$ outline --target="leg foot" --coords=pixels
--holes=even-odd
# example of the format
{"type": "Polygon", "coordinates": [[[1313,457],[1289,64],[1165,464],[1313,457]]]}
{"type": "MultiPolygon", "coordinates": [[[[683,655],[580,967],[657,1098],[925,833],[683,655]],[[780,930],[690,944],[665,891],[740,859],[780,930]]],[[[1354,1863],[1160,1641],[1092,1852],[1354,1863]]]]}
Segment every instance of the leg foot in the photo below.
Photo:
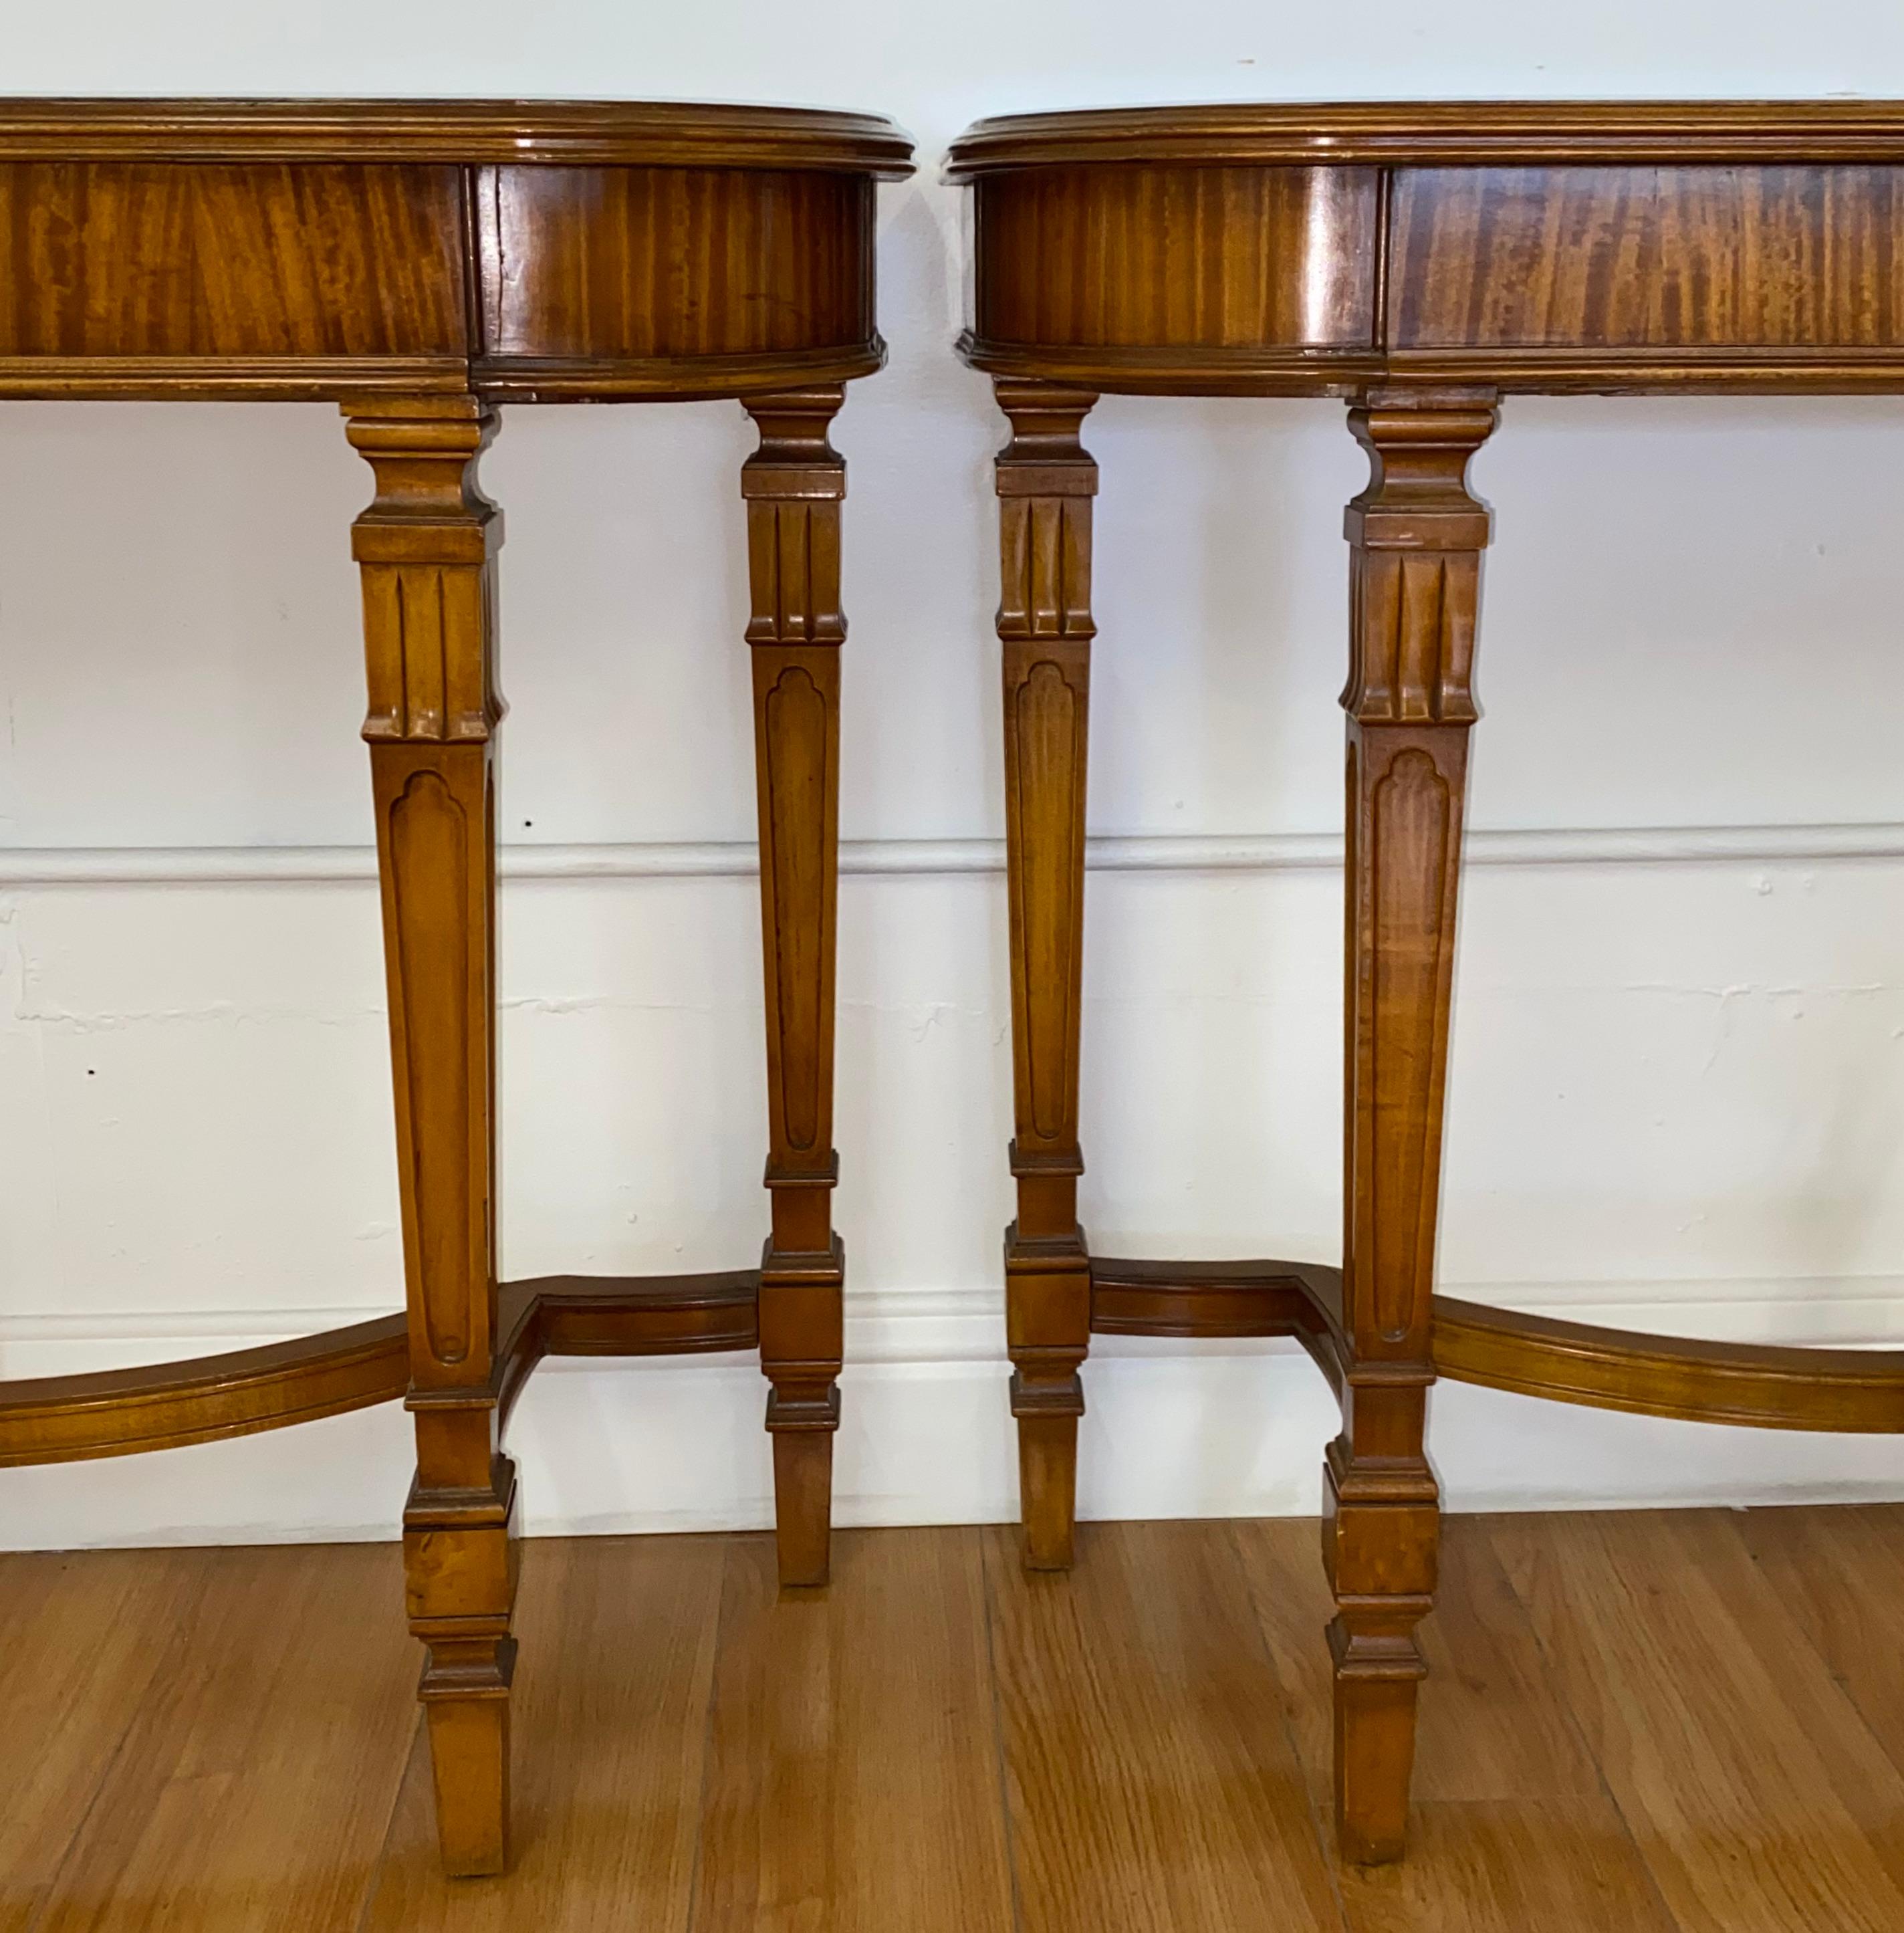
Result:
{"type": "MultiPolygon", "coordinates": [[[[491,1453],[485,1489],[413,1487],[405,1514],[404,1552],[410,1628],[427,1647],[419,1694],[428,1718],[442,1865],[452,1877],[501,1872],[508,1852],[509,1701],[517,1649],[510,1630],[517,1580],[515,1526],[517,1493],[513,1463],[491,1453]]],[[[424,1408],[417,1414],[419,1466],[431,1469],[473,1466],[494,1435],[494,1413],[482,1408],[424,1408]]]]}
{"type": "MultiPolygon", "coordinates": [[[[1370,1865],[1397,1860],[1404,1853],[1413,1750],[1418,1680],[1354,1675],[1356,1667],[1344,1664],[1344,1650],[1338,1649],[1334,1696],[1336,1814],[1339,1851],[1344,1860],[1370,1865]]],[[[1332,1649],[1345,1643],[1339,1622],[1331,1627],[1332,1649]]]]}
{"type": "MultiPolygon", "coordinates": [[[[779,1582],[783,1588],[825,1585],[829,1576],[831,1487],[834,1430],[829,1427],[773,1428],[776,1545],[779,1582]]],[[[831,1413],[836,1424],[839,1399],[833,1391],[831,1413]]]]}
{"type": "Polygon", "coordinates": [[[509,1719],[506,1679],[514,1664],[512,1640],[495,1661],[503,1680],[502,1688],[476,1696],[425,1693],[443,1868],[452,1877],[500,1874],[507,1868],[509,1768],[509,1719]]]}
{"type": "MultiPolygon", "coordinates": [[[[1013,1365],[1010,1401],[1017,1423],[1024,1562],[1028,1569],[1042,1571],[1067,1570],[1073,1562],[1078,1422],[1085,1408],[1080,1369],[1089,1346],[1091,1297],[1089,1263],[1074,1219],[1068,1233],[1030,1243],[1021,1238],[1017,1222],[1007,1231],[1006,1252],[1008,1343],[1013,1365]]],[[[1020,1201],[1042,1212],[1048,1209],[1036,1175],[1025,1174],[1015,1141],[1013,1165],[1020,1170],[1020,1201]]],[[[1066,1192],[1056,1210],[1060,1217],[1071,1212],[1066,1192]]],[[[1067,1191],[1075,1188],[1074,1177],[1061,1177],[1067,1191]]]]}
{"type": "Polygon", "coordinates": [[[1413,1755],[1417,1690],[1427,1669],[1416,1641],[1416,1626],[1432,1607],[1437,1580],[1439,1519],[1437,1485],[1420,1449],[1426,1378],[1415,1387],[1348,1387],[1345,1433],[1330,1446],[1324,1469],[1323,1560],[1338,1607],[1327,1632],[1333,1661],[1335,1806],[1339,1847],[1344,1859],[1370,1865],[1399,1858],[1404,1848],[1413,1755]],[[1353,1431],[1382,1441],[1384,1453],[1356,1462],[1350,1447],[1353,1431]]]}
{"type": "Polygon", "coordinates": [[[1017,1423],[1024,1564],[1028,1570],[1047,1571],[1069,1570],[1074,1561],[1077,1419],[1075,1415],[1019,1416],[1017,1423]]]}

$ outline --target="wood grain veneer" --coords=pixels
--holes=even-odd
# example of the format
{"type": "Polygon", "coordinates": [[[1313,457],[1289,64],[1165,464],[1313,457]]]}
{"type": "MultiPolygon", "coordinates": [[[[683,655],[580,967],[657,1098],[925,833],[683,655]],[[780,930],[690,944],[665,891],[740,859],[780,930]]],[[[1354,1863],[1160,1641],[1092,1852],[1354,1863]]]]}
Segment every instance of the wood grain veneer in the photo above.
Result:
{"type": "Polygon", "coordinates": [[[1904,167],[1840,165],[1704,166],[1680,164],[1660,166],[1398,169],[1391,201],[1387,340],[1395,348],[1511,347],[1887,350],[1904,338],[1904,167]]]}
{"type": "Polygon", "coordinates": [[[838,173],[722,169],[510,167],[480,171],[477,204],[485,352],[489,357],[622,359],[687,358],[863,347],[873,338],[871,177],[838,173]]]}
{"type": "Polygon", "coordinates": [[[1904,261],[1896,245],[1904,170],[1904,107],[1895,103],[1446,104],[1113,110],[981,122],[953,146],[947,176],[975,187],[975,303],[962,347],[977,367],[1095,389],[1158,393],[1351,395],[1373,381],[1437,379],[1509,392],[1880,389],[1904,386],[1904,261]]]}
{"type": "Polygon", "coordinates": [[[1375,169],[1172,166],[1148,163],[1020,171],[984,179],[977,191],[976,217],[985,251],[1040,266],[1038,275],[987,277],[981,285],[975,335],[1009,341],[1047,341],[1133,347],[1365,346],[1372,340],[1379,173],[1375,169]]]}
{"type": "Polygon", "coordinates": [[[376,389],[547,400],[738,395],[869,374],[884,359],[872,310],[872,184],[909,171],[909,143],[884,120],[814,111],[630,103],[0,101],[0,396],[316,397],[341,400],[376,389]]]}
{"type": "Polygon", "coordinates": [[[443,165],[214,164],[186,167],[160,161],[0,162],[0,232],[10,246],[0,292],[0,358],[131,356],[314,357],[461,356],[468,342],[459,236],[461,186],[458,170],[443,165]]]}

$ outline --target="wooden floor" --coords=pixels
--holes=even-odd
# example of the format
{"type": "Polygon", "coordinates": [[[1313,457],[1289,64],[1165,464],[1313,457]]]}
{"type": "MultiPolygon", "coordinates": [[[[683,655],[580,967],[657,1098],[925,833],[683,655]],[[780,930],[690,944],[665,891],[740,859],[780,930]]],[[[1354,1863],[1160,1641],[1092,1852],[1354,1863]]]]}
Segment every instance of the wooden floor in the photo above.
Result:
{"type": "Polygon", "coordinates": [[[437,1876],[394,1546],[0,1556],[0,1928],[323,1933],[615,1928],[645,1933],[1897,1933],[1904,1928],[1904,1508],[1452,1519],[1423,1709],[1412,1856],[1401,1867],[1359,1873],[1335,1863],[1326,1823],[1329,1728],[1316,1526],[1291,1522],[1087,1526],[1070,1577],[1027,1577],[1005,1529],[886,1531],[842,1535],[829,1590],[776,1602],[769,1542],[760,1536],[535,1542],[524,1553],[517,1712],[518,1861],[506,1879],[447,1883],[437,1876]]]}

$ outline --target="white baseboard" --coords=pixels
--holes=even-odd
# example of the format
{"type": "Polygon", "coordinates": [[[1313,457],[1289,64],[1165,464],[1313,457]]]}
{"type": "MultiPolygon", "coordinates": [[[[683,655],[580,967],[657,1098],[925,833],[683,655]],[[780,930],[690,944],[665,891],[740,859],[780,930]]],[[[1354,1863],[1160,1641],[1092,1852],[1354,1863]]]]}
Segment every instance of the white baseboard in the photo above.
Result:
{"type": "MultiPolygon", "coordinates": [[[[512,1426],[530,1535],[615,1534],[758,1527],[770,1521],[770,1466],[761,1420],[764,1390],[750,1359],[725,1357],[554,1360],[537,1373],[512,1426]]],[[[1320,1449],[1335,1426],[1332,1402],[1308,1360],[1284,1341],[1203,1342],[1100,1337],[1087,1368],[1079,1505],[1087,1519],[1308,1514],[1318,1508],[1320,1449]]],[[[1904,1440],[1737,1430],[1608,1414],[1443,1384],[1435,1394],[1431,1443],[1452,1509],[1602,1508],[1904,1499],[1904,1440]]],[[[410,1466],[407,1420],[396,1405],[263,1436],[135,1458],[8,1472],[0,1478],[0,1546],[13,1548],[386,1538],[394,1535],[410,1466]]],[[[860,1291],[849,1298],[843,1424],[836,1457],[836,1520],[843,1526],[1002,1521],[1016,1515],[1015,1458],[1006,1396],[1001,1297],[991,1288],[956,1292],[860,1291]]],[[[1471,1297],[1669,1331],[1812,1342],[1887,1340],[1904,1335],[1904,1278],[1462,1285],[1471,1297]]],[[[0,1324],[0,1366],[10,1377],[211,1352],[363,1318],[371,1310],[340,1309],[149,1318],[15,1317],[0,1324]]]]}
{"type": "MultiPolygon", "coordinates": [[[[1904,1343],[1904,1274],[1839,1277],[1728,1277],[1442,1283],[1442,1292],[1484,1303],[1665,1334],[1805,1345],[1872,1346],[1904,1343]]],[[[80,1373],[119,1364],[158,1361],[275,1342],[371,1319],[392,1309],[356,1304],[263,1310],[210,1309],[176,1312],[28,1314],[0,1318],[0,1377],[80,1373]]],[[[989,1285],[951,1291],[849,1289],[845,1297],[846,1357],[851,1363],[925,1366],[1004,1361],[1002,1288],[989,1285]]],[[[1287,1345],[1275,1339],[1215,1340],[1098,1337],[1093,1354],[1135,1353],[1146,1359],[1278,1354],[1287,1345]]],[[[583,1357],[548,1360],[537,1373],[597,1373],[600,1366],[583,1357]]],[[[630,1372],[658,1366],[636,1357],[617,1366],[630,1372]]]]}

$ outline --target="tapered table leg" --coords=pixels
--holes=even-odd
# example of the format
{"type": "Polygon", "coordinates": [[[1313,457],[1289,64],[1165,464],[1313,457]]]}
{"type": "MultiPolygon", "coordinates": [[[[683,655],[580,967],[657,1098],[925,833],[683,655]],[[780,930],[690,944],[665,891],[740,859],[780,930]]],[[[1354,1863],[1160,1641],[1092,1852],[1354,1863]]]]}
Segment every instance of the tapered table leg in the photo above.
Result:
{"type": "Polygon", "coordinates": [[[1077,1186],[1083,1169],[1078,1128],[1086,753],[1090,647],[1095,629],[1090,609],[1092,499],[1098,487],[1098,468],[1078,440],[1095,394],[1030,381],[999,378],[994,387],[1012,432],[995,466],[1000,518],[1005,765],[1015,1129],[1011,1152],[1018,1211],[1005,1236],[1008,1339],[1018,1435],[1025,1562],[1032,1569],[1064,1569],[1072,1562],[1078,1420],[1084,1408],[1080,1369],[1089,1346],[1090,1288],[1089,1252],[1077,1213],[1077,1186]]]}
{"type": "Polygon", "coordinates": [[[822,1584],[828,1572],[833,1443],[839,1417],[844,1250],[831,1225],[831,1198],[839,1171],[833,1135],[839,656],[846,630],[839,600],[840,505],[845,492],[845,464],[827,440],[829,425],[844,398],[840,385],[747,399],[761,443],[742,470],[748,525],[752,614],[746,632],[753,670],[768,1074],[772,1230],[763,1255],[758,1309],[761,1366],[770,1383],[767,1423],[773,1438],[779,1582],[786,1586],[822,1584]]]}
{"type": "Polygon", "coordinates": [[[515,1472],[499,1446],[494,1351],[497,1312],[493,1207],[494,1035],[493,736],[500,713],[492,675],[493,563],[500,520],[476,489],[474,466],[494,419],[473,398],[368,399],[344,406],[350,440],[374,468],[376,499],[353,526],[353,553],[361,567],[370,701],[364,735],[371,744],[392,1049],[417,1471],[404,1518],[407,1600],[411,1629],[428,1648],[420,1692],[428,1713],[443,1864],[452,1874],[494,1874],[506,1865],[509,1760],[508,1697],[514,1661],[515,1472]]]}
{"type": "Polygon", "coordinates": [[[1470,690],[1482,551],[1489,538],[1490,514],[1466,489],[1466,466],[1495,425],[1492,392],[1374,392],[1350,411],[1350,428],[1371,458],[1372,481],[1346,513],[1352,555],[1350,667],[1347,688],[1344,1298],[1351,1360],[1343,1393],[1343,1427],[1325,1460],[1324,1554],[1338,1607],[1329,1633],[1334,1659],[1337,1820],[1343,1855],[1368,1863],[1398,1857],[1404,1847],[1418,1685],[1425,1671],[1414,1628],[1431,1606],[1437,1577],[1439,1491],[1422,1446],[1426,1395],[1433,1377],[1431,1323],[1445,1078],[1468,734],[1477,714],[1470,690]]]}

